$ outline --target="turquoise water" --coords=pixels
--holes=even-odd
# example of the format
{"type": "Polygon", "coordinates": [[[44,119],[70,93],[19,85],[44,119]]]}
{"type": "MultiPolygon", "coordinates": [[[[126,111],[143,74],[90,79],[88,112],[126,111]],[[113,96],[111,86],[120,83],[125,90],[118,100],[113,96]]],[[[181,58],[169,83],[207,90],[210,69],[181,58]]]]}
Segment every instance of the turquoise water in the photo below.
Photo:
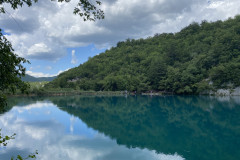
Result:
{"type": "Polygon", "coordinates": [[[73,97],[24,98],[13,98],[9,100],[9,105],[0,116],[0,127],[5,135],[17,134],[13,140],[9,141],[7,147],[0,147],[0,160],[8,159],[19,154],[25,156],[38,150],[37,159],[42,160],[151,160],[240,160],[240,97],[217,97],[195,96],[176,96],[154,97],[147,96],[89,97],[71,96],[73,97]]]}

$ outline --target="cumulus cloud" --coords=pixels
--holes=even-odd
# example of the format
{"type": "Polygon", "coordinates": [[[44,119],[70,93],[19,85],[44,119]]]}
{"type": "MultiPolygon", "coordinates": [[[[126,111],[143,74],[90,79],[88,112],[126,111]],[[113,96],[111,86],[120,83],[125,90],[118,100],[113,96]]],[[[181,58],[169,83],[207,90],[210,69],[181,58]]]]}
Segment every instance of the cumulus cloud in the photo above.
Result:
{"type": "MultiPolygon", "coordinates": [[[[38,77],[36,78],[41,77],[50,77],[57,76],[62,73],[69,70],[71,68],[68,68],[64,70],[59,70],[57,74],[48,74],[47,72],[47,74],[40,72],[35,72],[28,70],[27,69],[26,74],[30,75],[34,77],[38,77]]],[[[51,66],[47,66],[47,68],[49,71],[51,67],[52,68],[51,66]]]]}
{"type": "Polygon", "coordinates": [[[32,56],[36,56],[41,53],[47,53],[51,51],[51,50],[46,44],[42,43],[38,43],[33,45],[28,49],[28,55],[32,56]]]}
{"type": "Polygon", "coordinates": [[[30,75],[34,77],[51,77],[56,76],[54,73],[54,75],[42,73],[43,72],[36,72],[30,71],[26,71],[26,74],[30,75]]]}
{"type": "Polygon", "coordinates": [[[79,0],[73,0],[68,3],[58,3],[47,0],[39,1],[39,2],[30,8],[26,7],[13,11],[8,7],[9,14],[1,15],[0,19],[0,23],[6,32],[12,33],[6,37],[12,42],[17,54],[30,59],[38,59],[55,61],[62,57],[66,54],[66,48],[73,47],[79,47],[88,45],[94,43],[96,46],[109,48],[118,42],[130,38],[144,38],[152,36],[156,33],[171,32],[176,32],[194,21],[199,22],[203,20],[213,21],[218,20],[224,20],[239,14],[240,4],[240,0],[201,0],[153,0],[149,1],[143,0],[103,0],[102,9],[104,10],[106,18],[103,20],[95,22],[83,22],[81,18],[71,13],[79,0]]]}
{"type": "Polygon", "coordinates": [[[75,54],[75,50],[72,50],[72,58],[71,63],[75,65],[76,64],[78,63],[78,60],[75,54]]]}

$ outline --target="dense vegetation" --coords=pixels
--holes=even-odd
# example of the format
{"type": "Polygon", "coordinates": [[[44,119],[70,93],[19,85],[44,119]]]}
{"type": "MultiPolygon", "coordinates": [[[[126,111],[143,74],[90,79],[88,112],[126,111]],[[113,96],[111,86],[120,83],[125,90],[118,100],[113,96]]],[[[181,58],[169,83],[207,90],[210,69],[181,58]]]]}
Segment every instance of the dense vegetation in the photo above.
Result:
{"type": "Polygon", "coordinates": [[[15,54],[11,44],[6,38],[3,34],[1,28],[0,29],[0,107],[4,107],[6,104],[6,97],[5,92],[7,91],[13,93],[18,89],[22,92],[27,89],[28,85],[25,83],[21,81],[21,77],[25,75],[25,68],[23,67],[23,63],[28,63],[27,59],[22,58],[15,54]]]}
{"type": "Polygon", "coordinates": [[[177,33],[169,33],[157,34],[153,37],[145,39],[132,40],[128,39],[124,42],[117,43],[117,46],[88,60],[87,62],[79,66],[61,74],[52,82],[47,85],[47,87],[58,88],[71,88],[79,90],[109,90],[114,91],[125,90],[142,92],[151,90],[160,91],[171,92],[179,94],[194,94],[214,88],[232,88],[240,86],[240,37],[240,16],[236,16],[235,18],[224,21],[208,22],[204,21],[200,24],[196,23],[191,24],[177,33]]]}

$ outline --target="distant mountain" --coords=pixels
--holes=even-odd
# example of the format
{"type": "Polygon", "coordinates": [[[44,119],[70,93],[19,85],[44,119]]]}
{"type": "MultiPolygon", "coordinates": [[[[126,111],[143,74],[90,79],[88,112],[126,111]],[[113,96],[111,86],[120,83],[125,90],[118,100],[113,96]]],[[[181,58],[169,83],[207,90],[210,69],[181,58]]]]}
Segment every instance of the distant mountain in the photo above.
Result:
{"type": "Polygon", "coordinates": [[[29,82],[35,82],[48,81],[48,82],[53,80],[57,77],[56,76],[52,77],[34,77],[27,74],[26,73],[25,77],[22,77],[22,81],[29,82]]]}

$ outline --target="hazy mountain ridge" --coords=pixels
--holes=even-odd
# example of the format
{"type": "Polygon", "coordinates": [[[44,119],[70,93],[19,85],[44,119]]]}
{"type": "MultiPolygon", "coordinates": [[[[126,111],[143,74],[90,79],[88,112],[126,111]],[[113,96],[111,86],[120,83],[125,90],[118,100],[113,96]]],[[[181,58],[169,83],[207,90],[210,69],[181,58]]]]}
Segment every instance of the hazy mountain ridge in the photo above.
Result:
{"type": "Polygon", "coordinates": [[[27,74],[25,76],[21,78],[23,80],[21,81],[30,82],[40,82],[45,81],[49,82],[55,79],[57,76],[51,77],[34,77],[27,74]]]}

